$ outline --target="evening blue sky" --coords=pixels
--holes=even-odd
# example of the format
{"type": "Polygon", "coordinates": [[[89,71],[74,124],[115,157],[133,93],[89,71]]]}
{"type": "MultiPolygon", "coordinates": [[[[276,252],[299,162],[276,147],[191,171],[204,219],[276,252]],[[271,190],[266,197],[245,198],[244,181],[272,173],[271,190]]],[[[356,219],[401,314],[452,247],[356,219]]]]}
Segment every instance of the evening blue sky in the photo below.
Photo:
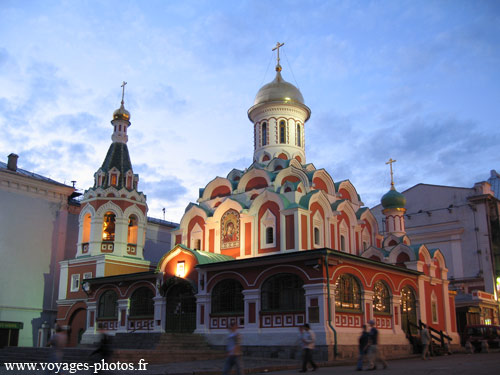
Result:
{"type": "Polygon", "coordinates": [[[85,189],[93,185],[93,174],[101,165],[111,141],[112,127],[109,122],[121,99],[121,81],[128,81],[124,106],[132,113],[128,145],[135,173],[140,175],[140,189],[148,195],[149,215],[162,218],[161,208],[166,207],[166,220],[179,221],[188,202],[198,199],[198,191],[216,176],[225,176],[234,168],[244,169],[252,163],[254,130],[246,115],[259,88],[274,78],[275,56],[271,50],[277,41],[285,42],[282,55],[283,78],[299,87],[313,113],[305,128],[307,161],[327,170],[335,181],[350,179],[366,205],[375,206],[389,187],[390,177],[385,161],[393,157],[397,190],[402,191],[418,183],[471,187],[476,182],[488,179],[490,169],[500,169],[498,150],[500,142],[500,1],[101,1],[0,1],[0,160],[5,161],[11,151],[20,155],[19,166],[68,184],[76,179],[78,188],[85,189]]]}

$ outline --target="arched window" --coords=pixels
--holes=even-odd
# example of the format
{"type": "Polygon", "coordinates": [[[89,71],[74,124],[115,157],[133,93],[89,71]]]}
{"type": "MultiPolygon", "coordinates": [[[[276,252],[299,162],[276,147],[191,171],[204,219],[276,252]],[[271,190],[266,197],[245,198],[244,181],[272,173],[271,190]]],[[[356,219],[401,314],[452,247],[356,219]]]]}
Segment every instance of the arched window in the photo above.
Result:
{"type": "Polygon", "coordinates": [[[86,214],[84,217],[83,222],[82,242],[83,243],[88,243],[90,239],[91,220],[91,216],[90,214],[86,214]]]}
{"type": "Polygon", "coordinates": [[[361,288],[357,279],[353,276],[349,274],[343,274],[338,277],[336,282],[335,297],[335,304],[337,309],[342,309],[353,310],[361,312],[362,305],[361,304],[361,288]]]}
{"type": "Polygon", "coordinates": [[[115,220],[116,216],[114,213],[110,212],[106,212],[104,216],[103,223],[103,228],[102,239],[105,241],[114,241],[115,237],[115,220]]]}
{"type": "Polygon", "coordinates": [[[274,241],[274,228],[272,227],[267,227],[266,230],[266,244],[272,244],[274,241]]]}
{"type": "Polygon", "coordinates": [[[98,310],[98,318],[114,319],[118,317],[118,313],[117,294],[112,290],[108,290],[101,295],[99,299],[98,310]]]}
{"type": "Polygon", "coordinates": [[[261,139],[262,146],[265,146],[267,143],[267,123],[265,122],[262,124],[261,139]]]}
{"type": "Polygon", "coordinates": [[[128,243],[131,244],[137,244],[137,239],[138,221],[137,217],[134,215],[130,215],[129,219],[128,230],[128,243]]]}
{"type": "Polygon", "coordinates": [[[154,295],[153,291],[147,287],[140,287],[131,294],[130,301],[130,316],[136,317],[139,316],[154,316],[154,303],[153,299],[154,295]]]}
{"type": "Polygon", "coordinates": [[[212,291],[211,296],[212,314],[244,314],[244,306],[243,287],[239,282],[233,279],[226,279],[216,284],[212,291]]]}
{"type": "MultiPolygon", "coordinates": [[[[402,328],[404,332],[408,333],[409,323],[417,324],[417,310],[415,293],[411,287],[406,286],[401,289],[401,318],[402,328]]],[[[417,334],[417,329],[412,326],[410,330],[412,334],[417,334]]]]}
{"type": "Polygon", "coordinates": [[[303,288],[303,280],[296,275],[292,274],[279,274],[269,278],[262,284],[261,295],[262,311],[271,311],[275,312],[284,311],[289,312],[305,310],[305,292],[303,288]]]}
{"type": "Polygon", "coordinates": [[[285,121],[281,120],[283,121],[280,121],[279,130],[279,137],[280,143],[286,143],[286,128],[285,121]]]}
{"type": "Polygon", "coordinates": [[[381,281],[377,281],[374,286],[373,307],[375,312],[380,313],[391,313],[391,298],[389,290],[385,283],[381,281]]]}
{"type": "Polygon", "coordinates": [[[318,227],[315,227],[314,230],[314,244],[318,246],[320,245],[320,231],[318,227]]]}
{"type": "Polygon", "coordinates": [[[346,251],[345,237],[346,236],[342,235],[340,237],[340,250],[342,251],[346,251]]]}
{"type": "Polygon", "coordinates": [[[301,147],[301,131],[300,124],[297,124],[296,139],[297,143],[296,141],[297,146],[301,147]]]}

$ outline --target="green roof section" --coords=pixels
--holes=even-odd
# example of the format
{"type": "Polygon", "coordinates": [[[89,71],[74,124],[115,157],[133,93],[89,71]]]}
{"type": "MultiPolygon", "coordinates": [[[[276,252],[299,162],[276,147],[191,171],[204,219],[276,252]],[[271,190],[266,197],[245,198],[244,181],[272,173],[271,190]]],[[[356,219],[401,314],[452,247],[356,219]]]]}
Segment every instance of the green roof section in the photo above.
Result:
{"type": "Polygon", "coordinates": [[[132,166],[127,146],[125,143],[117,142],[113,142],[109,148],[106,156],[100,170],[106,174],[104,186],[110,186],[110,183],[108,173],[111,169],[116,168],[120,172],[117,183],[115,186],[118,190],[126,186],[126,173],[130,170],[132,170],[132,166]]]}
{"type": "Polygon", "coordinates": [[[181,244],[177,244],[159,260],[156,271],[159,271],[159,268],[164,259],[172,252],[180,248],[182,250],[191,253],[196,259],[198,264],[201,265],[207,264],[224,262],[236,260],[232,257],[227,255],[213,253],[205,251],[199,250],[195,250],[191,249],[186,246],[181,244]]]}
{"type": "Polygon", "coordinates": [[[381,198],[381,203],[384,209],[397,208],[405,208],[406,203],[406,199],[403,194],[402,194],[398,192],[393,188],[392,188],[381,198]]]}
{"type": "Polygon", "coordinates": [[[358,219],[360,219],[363,213],[368,210],[368,207],[363,207],[359,209],[356,213],[357,220],[358,219]]]}
{"type": "Polygon", "coordinates": [[[340,204],[346,201],[345,199],[340,199],[331,204],[332,211],[336,211],[337,209],[340,204]]]}

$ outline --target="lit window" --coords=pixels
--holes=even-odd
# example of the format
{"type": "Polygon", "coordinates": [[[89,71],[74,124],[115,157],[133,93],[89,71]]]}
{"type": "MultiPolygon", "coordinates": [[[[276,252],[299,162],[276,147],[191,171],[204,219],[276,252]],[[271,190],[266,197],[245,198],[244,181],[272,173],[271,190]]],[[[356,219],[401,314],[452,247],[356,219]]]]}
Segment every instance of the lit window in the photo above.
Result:
{"type": "Polygon", "coordinates": [[[111,212],[107,212],[104,216],[103,224],[103,228],[102,239],[105,241],[114,241],[115,237],[115,214],[111,212]]]}
{"type": "Polygon", "coordinates": [[[80,275],[78,274],[73,274],[71,277],[71,292],[76,292],[79,290],[80,282],[80,275]]]}
{"type": "Polygon", "coordinates": [[[115,186],[116,184],[117,186],[117,176],[116,174],[112,174],[111,177],[111,185],[115,186]]]}
{"type": "Polygon", "coordinates": [[[176,276],[179,277],[183,278],[185,275],[185,262],[183,261],[178,261],[177,263],[176,272],[176,276]]]}
{"type": "Polygon", "coordinates": [[[375,311],[381,313],[390,313],[390,295],[388,287],[381,281],[375,283],[374,289],[373,306],[375,311]]]}
{"type": "Polygon", "coordinates": [[[336,282],[335,295],[335,305],[337,309],[345,309],[352,310],[361,311],[361,288],[358,282],[355,277],[349,274],[340,275],[336,282]]]}
{"type": "Polygon", "coordinates": [[[135,215],[131,215],[129,218],[128,231],[128,244],[137,244],[138,219],[135,215]]]}
{"type": "Polygon", "coordinates": [[[90,239],[91,220],[91,216],[90,214],[86,214],[84,217],[83,222],[82,242],[83,243],[88,243],[90,239]]]}

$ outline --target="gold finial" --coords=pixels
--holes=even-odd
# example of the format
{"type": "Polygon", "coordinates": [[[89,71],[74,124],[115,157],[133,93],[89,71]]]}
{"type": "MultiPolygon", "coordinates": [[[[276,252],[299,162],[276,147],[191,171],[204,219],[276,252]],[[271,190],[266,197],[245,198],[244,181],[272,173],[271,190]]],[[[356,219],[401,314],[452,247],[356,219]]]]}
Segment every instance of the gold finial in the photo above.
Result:
{"type": "Polygon", "coordinates": [[[282,69],[280,65],[279,48],[283,46],[284,44],[285,43],[281,43],[277,42],[276,46],[271,50],[273,51],[277,50],[277,60],[276,71],[281,71],[282,69]]]}
{"type": "Polygon", "coordinates": [[[394,161],[391,157],[388,162],[384,163],[387,165],[388,163],[390,166],[391,182],[391,190],[395,190],[393,177],[393,173],[392,164],[397,161],[395,159],[394,161]]]}
{"type": "Polygon", "coordinates": [[[122,97],[121,104],[124,105],[124,95],[125,85],[128,83],[124,81],[123,82],[121,86],[122,88],[122,97]]]}

